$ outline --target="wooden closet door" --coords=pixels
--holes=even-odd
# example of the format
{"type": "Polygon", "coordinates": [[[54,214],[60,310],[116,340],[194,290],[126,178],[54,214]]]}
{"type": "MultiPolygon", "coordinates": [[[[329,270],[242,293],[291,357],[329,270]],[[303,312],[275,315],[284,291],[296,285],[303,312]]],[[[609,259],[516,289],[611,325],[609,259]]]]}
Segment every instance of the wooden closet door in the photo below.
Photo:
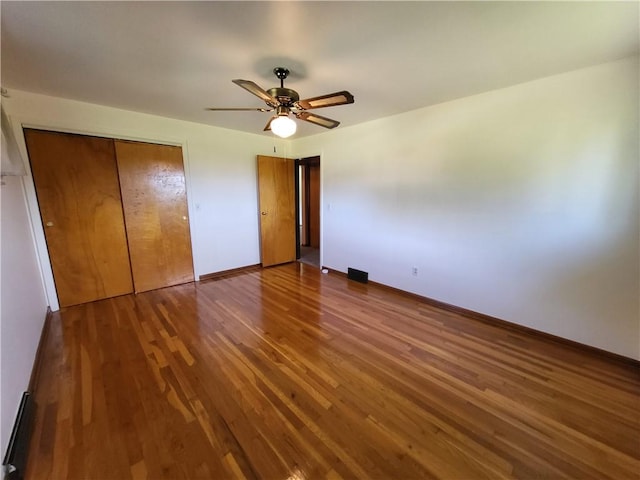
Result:
{"type": "Polygon", "coordinates": [[[113,141],[109,139],[35,130],[25,129],[25,137],[60,306],[64,307],[129,293],[133,291],[113,141]]]}
{"type": "Polygon", "coordinates": [[[115,146],[132,270],[135,291],[140,292],[193,281],[194,277],[182,152],[181,147],[122,141],[116,141],[115,146]]]}

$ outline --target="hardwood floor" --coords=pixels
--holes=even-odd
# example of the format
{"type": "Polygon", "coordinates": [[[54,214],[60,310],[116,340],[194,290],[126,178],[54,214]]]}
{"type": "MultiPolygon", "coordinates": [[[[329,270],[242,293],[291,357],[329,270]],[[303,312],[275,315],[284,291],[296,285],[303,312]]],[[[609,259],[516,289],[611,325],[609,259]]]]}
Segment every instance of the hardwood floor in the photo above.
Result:
{"type": "Polygon", "coordinates": [[[637,479],[640,471],[640,377],[637,366],[600,357],[541,338],[465,318],[375,286],[354,283],[298,262],[216,280],[184,285],[72,307],[54,315],[43,353],[44,359],[36,400],[39,404],[27,471],[27,479],[317,479],[365,479],[630,478],[637,479]]]}

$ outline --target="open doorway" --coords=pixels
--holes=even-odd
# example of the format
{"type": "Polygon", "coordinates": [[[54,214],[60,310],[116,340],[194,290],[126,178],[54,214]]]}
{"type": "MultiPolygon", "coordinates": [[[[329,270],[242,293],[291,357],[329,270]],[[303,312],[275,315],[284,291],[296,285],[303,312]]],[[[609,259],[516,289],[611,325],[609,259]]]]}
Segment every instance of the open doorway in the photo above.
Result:
{"type": "Polygon", "coordinates": [[[298,209],[298,225],[297,236],[298,240],[297,257],[300,262],[320,268],[320,156],[302,158],[296,162],[296,172],[298,199],[297,203],[298,209]]]}

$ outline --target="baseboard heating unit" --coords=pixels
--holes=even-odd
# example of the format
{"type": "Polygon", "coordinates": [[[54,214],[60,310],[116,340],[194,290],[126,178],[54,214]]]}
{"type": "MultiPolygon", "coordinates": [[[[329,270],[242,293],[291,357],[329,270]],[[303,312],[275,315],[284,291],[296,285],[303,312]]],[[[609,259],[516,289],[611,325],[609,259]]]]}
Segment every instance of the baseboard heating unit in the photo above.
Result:
{"type": "Polygon", "coordinates": [[[3,463],[4,480],[21,480],[24,476],[25,470],[34,414],[34,402],[29,392],[24,392],[21,401],[16,419],[3,463]]]}
{"type": "Polygon", "coordinates": [[[361,283],[368,283],[368,272],[366,272],[352,268],[348,267],[348,273],[347,277],[352,280],[357,281],[361,283]]]}

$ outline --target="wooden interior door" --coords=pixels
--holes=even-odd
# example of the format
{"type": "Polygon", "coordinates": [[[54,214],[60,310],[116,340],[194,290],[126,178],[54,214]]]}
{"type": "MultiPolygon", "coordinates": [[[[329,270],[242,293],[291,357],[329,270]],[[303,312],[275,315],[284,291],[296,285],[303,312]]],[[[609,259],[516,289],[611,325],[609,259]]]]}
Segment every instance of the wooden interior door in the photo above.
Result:
{"type": "Polygon", "coordinates": [[[181,147],[123,141],[116,141],[115,146],[126,225],[129,242],[129,250],[135,291],[140,292],[193,281],[194,279],[191,243],[182,152],[181,147]]]}
{"type": "Polygon", "coordinates": [[[113,141],[109,139],[44,131],[25,129],[25,137],[36,191],[60,306],[64,307],[129,293],[133,290],[113,141]]]}
{"type": "Polygon", "coordinates": [[[294,160],[284,158],[265,156],[258,156],[258,177],[260,218],[261,262],[263,267],[296,261],[296,235],[297,221],[295,213],[295,167],[294,160]]]}

